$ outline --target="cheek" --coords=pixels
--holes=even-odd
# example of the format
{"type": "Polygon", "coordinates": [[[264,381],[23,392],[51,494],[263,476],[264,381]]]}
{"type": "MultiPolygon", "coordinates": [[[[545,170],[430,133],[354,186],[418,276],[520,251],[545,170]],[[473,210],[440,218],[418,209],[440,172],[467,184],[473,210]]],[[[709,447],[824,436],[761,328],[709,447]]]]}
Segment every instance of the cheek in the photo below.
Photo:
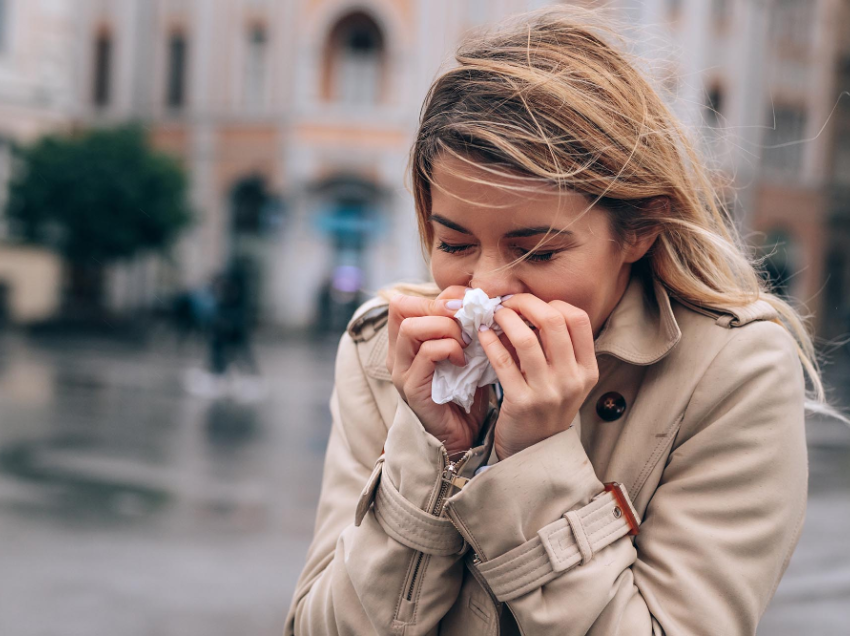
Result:
{"type": "Polygon", "coordinates": [[[453,285],[465,286],[469,282],[470,276],[459,264],[460,259],[455,258],[436,250],[430,255],[430,268],[432,276],[435,282],[441,290],[453,285]]]}
{"type": "Polygon", "coordinates": [[[592,252],[572,255],[566,258],[557,266],[548,271],[533,275],[534,281],[526,280],[533,293],[546,301],[561,300],[579,308],[587,313],[595,325],[599,321],[601,313],[607,305],[610,296],[616,288],[618,277],[622,263],[613,250],[599,250],[592,252]]]}

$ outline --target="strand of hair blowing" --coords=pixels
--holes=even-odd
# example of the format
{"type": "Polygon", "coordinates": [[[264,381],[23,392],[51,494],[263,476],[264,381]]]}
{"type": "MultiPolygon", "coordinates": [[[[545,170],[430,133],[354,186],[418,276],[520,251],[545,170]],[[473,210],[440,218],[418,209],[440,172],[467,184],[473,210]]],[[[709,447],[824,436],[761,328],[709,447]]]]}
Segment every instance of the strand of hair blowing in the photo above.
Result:
{"type": "MultiPolygon", "coordinates": [[[[684,129],[641,70],[639,59],[627,52],[626,43],[602,12],[561,5],[526,14],[467,40],[456,54],[457,65],[443,73],[430,88],[422,109],[418,134],[411,152],[410,173],[423,249],[427,258],[433,239],[429,218],[433,168],[439,157],[452,156],[480,167],[489,176],[487,184],[515,191],[554,187],[586,194],[590,207],[597,205],[608,211],[615,237],[626,242],[649,233],[658,236],[644,263],[672,295],[704,308],[729,309],[763,299],[778,311],[778,322],[793,335],[809,382],[808,409],[835,413],[826,402],[812,340],[801,315],[789,303],[771,293],[744,245],[720,196],[720,182],[708,168],[684,129]]],[[[435,286],[407,286],[395,288],[406,293],[436,294],[435,286]]]]}

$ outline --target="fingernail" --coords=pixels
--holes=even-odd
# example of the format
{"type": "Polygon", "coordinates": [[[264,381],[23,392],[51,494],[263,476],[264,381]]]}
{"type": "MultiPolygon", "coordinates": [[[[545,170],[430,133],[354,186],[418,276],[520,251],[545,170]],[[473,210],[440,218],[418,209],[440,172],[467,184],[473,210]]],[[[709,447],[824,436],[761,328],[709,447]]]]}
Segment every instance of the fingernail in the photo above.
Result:
{"type": "Polygon", "coordinates": [[[502,302],[504,302],[508,300],[514,296],[514,294],[507,294],[509,295],[502,296],[500,300],[502,302]]]}
{"type": "Polygon", "coordinates": [[[457,310],[462,308],[463,304],[462,300],[455,299],[447,301],[445,305],[447,309],[452,310],[457,310]]]}
{"type": "Polygon", "coordinates": [[[481,324],[479,328],[479,332],[482,332],[490,330],[490,327],[485,324],[481,324]]]}
{"type": "Polygon", "coordinates": [[[504,308],[502,304],[500,303],[495,306],[494,311],[495,312],[499,311],[499,310],[504,308]]]}
{"type": "Polygon", "coordinates": [[[462,331],[462,338],[463,340],[467,345],[471,343],[471,336],[470,336],[464,331],[462,331]]]}

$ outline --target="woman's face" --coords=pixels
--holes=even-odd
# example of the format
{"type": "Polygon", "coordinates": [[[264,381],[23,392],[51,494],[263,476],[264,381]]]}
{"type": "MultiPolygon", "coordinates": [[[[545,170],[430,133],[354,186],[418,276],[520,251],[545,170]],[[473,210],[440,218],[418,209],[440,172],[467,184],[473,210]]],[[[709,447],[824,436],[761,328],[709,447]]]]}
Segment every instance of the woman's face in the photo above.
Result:
{"type": "Polygon", "coordinates": [[[576,193],[551,191],[543,193],[510,192],[495,186],[472,182],[469,178],[492,179],[491,175],[453,158],[437,162],[432,179],[432,207],[430,221],[435,236],[431,250],[431,271],[440,290],[453,285],[479,287],[491,297],[519,293],[530,293],[545,301],[561,300],[580,308],[588,314],[596,336],[626,289],[632,263],[640,258],[650,246],[645,241],[632,245],[621,245],[612,234],[606,212],[597,206],[582,215],[589,203],[588,199],[576,193]],[[554,229],[545,244],[528,259],[509,268],[499,269],[534,248],[550,227],[554,229]]]}

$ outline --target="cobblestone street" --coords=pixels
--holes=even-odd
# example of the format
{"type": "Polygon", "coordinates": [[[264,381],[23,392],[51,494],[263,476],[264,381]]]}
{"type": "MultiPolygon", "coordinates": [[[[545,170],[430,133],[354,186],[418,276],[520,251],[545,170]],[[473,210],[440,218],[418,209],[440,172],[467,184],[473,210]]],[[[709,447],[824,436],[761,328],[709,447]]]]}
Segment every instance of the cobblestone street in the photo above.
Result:
{"type": "MultiPolygon", "coordinates": [[[[195,636],[268,636],[280,634],[286,610],[310,539],[330,418],[326,405],[331,391],[335,342],[259,341],[255,347],[268,391],[263,399],[216,399],[194,395],[184,388],[193,368],[200,366],[206,355],[198,342],[179,347],[169,339],[147,350],[96,340],[52,341],[7,334],[0,338],[0,566],[0,633],[4,636],[195,636]]],[[[814,421],[808,427],[811,472],[809,514],[803,538],[758,634],[762,636],[844,635],[850,622],[850,555],[845,538],[850,522],[850,430],[842,424],[814,421]]],[[[846,377],[834,370],[835,381],[846,387],[846,377]]]]}

